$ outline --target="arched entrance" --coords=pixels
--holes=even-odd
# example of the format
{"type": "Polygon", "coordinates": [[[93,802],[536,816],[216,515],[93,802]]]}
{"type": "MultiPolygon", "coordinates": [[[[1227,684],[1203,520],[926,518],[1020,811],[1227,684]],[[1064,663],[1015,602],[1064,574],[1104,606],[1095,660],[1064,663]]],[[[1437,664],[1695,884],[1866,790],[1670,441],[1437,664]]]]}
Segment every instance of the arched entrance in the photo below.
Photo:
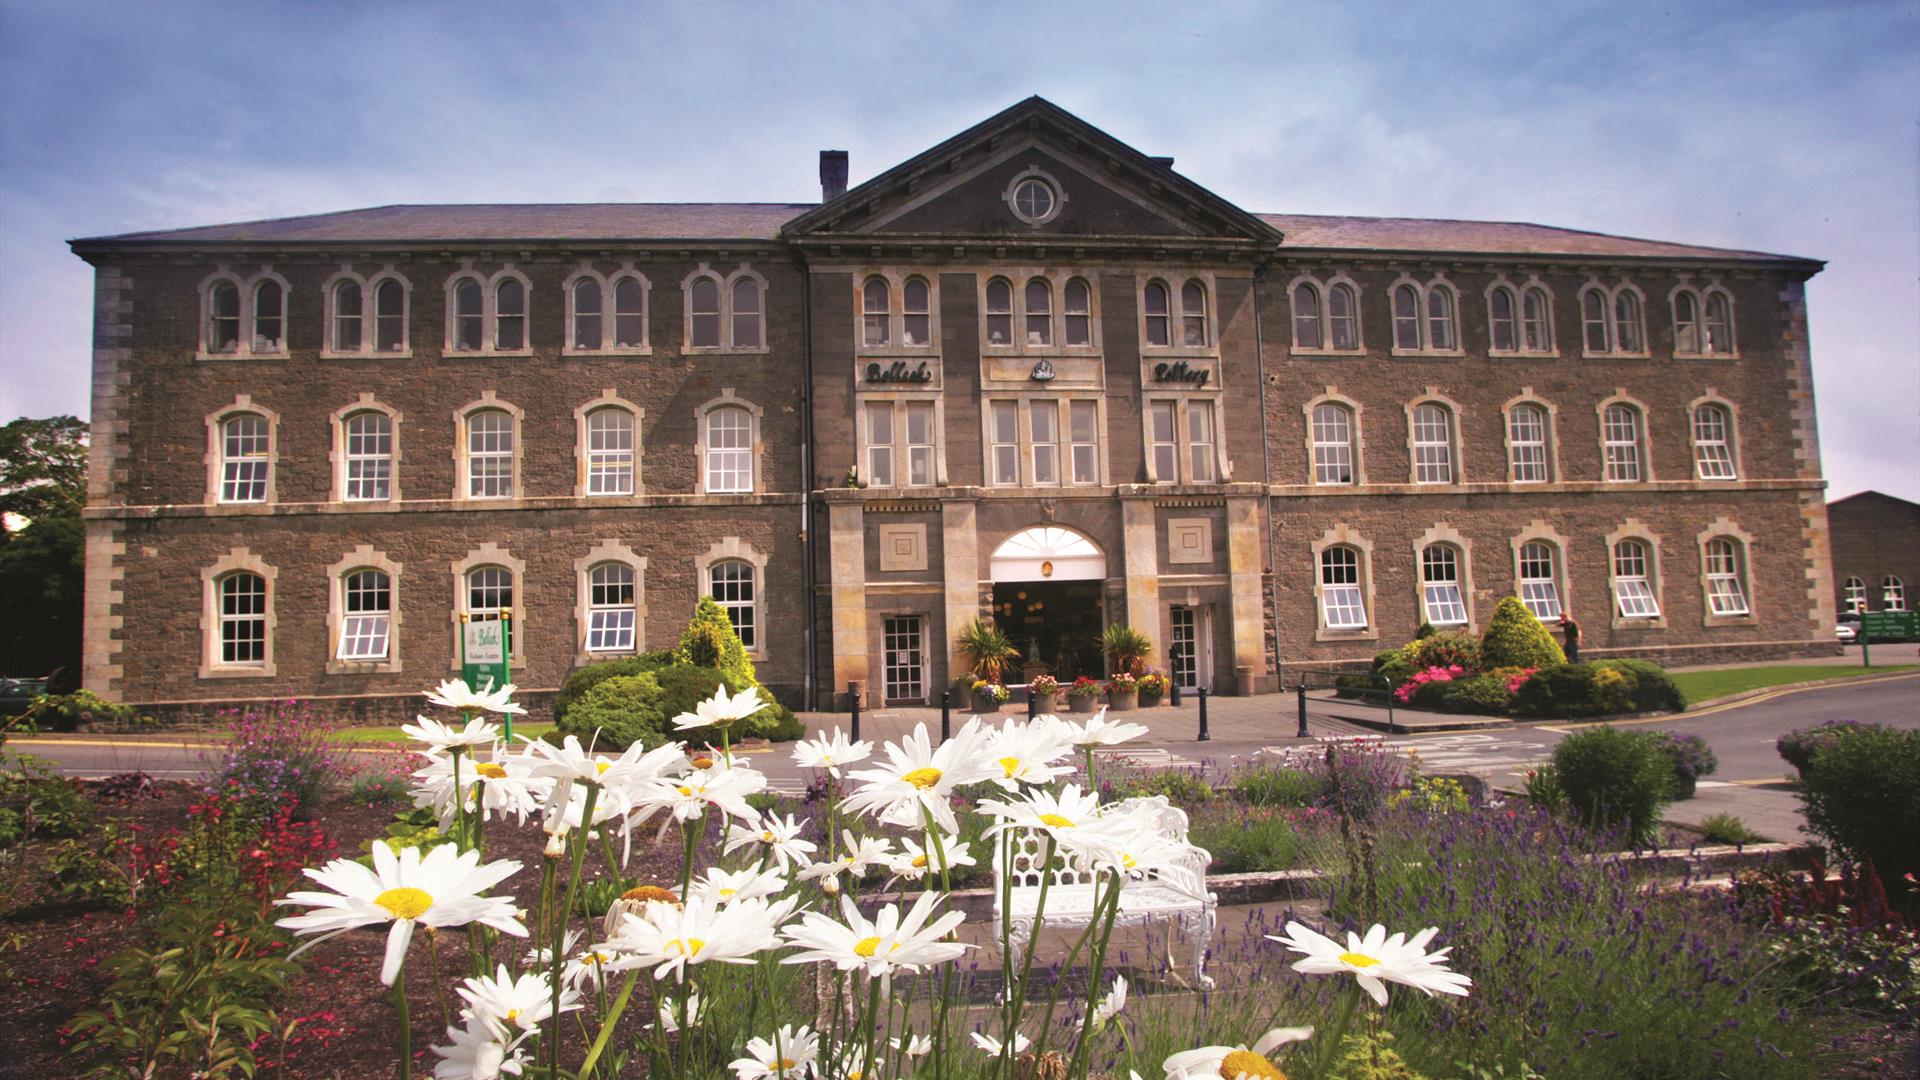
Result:
{"type": "Polygon", "coordinates": [[[1108,574],[1105,554],[1086,535],[1065,527],[1042,524],[1008,537],[992,554],[989,565],[995,620],[1020,651],[1023,680],[1044,671],[1067,683],[1080,675],[1101,676],[1105,669],[1099,641],[1104,624],[1103,583],[1108,574]]]}

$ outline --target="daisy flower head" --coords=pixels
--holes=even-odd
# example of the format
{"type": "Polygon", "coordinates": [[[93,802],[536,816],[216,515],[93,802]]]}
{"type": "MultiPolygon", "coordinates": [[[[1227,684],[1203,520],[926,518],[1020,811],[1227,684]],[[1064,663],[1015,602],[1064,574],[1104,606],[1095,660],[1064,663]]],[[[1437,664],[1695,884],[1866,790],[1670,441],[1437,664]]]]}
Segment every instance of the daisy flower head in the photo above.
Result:
{"type": "Polygon", "coordinates": [[[1094,1030],[1100,1030],[1115,1016],[1124,1009],[1127,997],[1127,982],[1124,976],[1116,976],[1112,989],[1095,1007],[1093,1019],[1094,1030]]]}
{"type": "MultiPolygon", "coordinates": [[[[603,966],[615,958],[615,954],[609,950],[579,949],[583,933],[578,930],[567,930],[559,953],[564,959],[562,970],[562,984],[570,990],[577,991],[589,985],[597,989],[604,985],[605,977],[603,966]]],[[[522,966],[529,970],[540,971],[550,967],[553,950],[547,947],[539,947],[529,952],[522,960],[522,966]]]]}
{"type": "Polygon", "coordinates": [[[995,835],[1010,828],[1027,828],[1047,833],[1064,846],[1069,844],[1080,834],[1097,830],[1118,831],[1119,823],[1116,819],[1102,819],[1097,794],[1091,791],[1082,792],[1077,784],[1070,783],[1063,786],[1058,793],[1042,789],[1032,790],[1013,800],[983,800],[979,807],[981,813],[1002,819],[988,831],[995,835]]]}
{"type": "Polygon", "coordinates": [[[933,1046],[931,1038],[923,1035],[910,1035],[904,1039],[896,1037],[889,1040],[889,1045],[910,1060],[916,1060],[931,1053],[933,1046]]]}
{"type": "Polygon", "coordinates": [[[559,746],[542,740],[525,740],[522,755],[527,761],[529,775],[576,783],[596,784],[607,787],[622,787],[631,792],[657,781],[685,765],[685,754],[678,744],[670,743],[648,751],[641,742],[635,742],[617,756],[593,753],[583,748],[576,736],[568,735],[559,746]]]}
{"type": "Polygon", "coordinates": [[[913,970],[959,958],[970,946],[941,940],[964,920],[964,912],[948,912],[929,922],[938,896],[925,891],[903,918],[898,905],[884,905],[869,922],[847,895],[840,896],[842,922],[817,912],[802,913],[799,925],[786,930],[786,942],[803,950],[781,960],[785,964],[828,961],[841,971],[861,970],[869,976],[890,976],[895,970],[913,970]]]}
{"type": "Polygon", "coordinates": [[[677,907],[681,900],[672,890],[656,885],[647,884],[628,889],[611,903],[603,921],[603,930],[609,938],[614,937],[622,924],[624,915],[631,913],[643,913],[649,905],[658,903],[677,907]]]}
{"type": "Polygon", "coordinates": [[[802,838],[802,833],[807,822],[797,822],[792,814],[782,818],[769,812],[754,828],[730,823],[722,854],[729,854],[743,847],[763,844],[779,869],[784,873],[790,865],[804,867],[811,863],[811,853],[816,850],[816,845],[802,838]]]}
{"type": "MultiPolygon", "coordinates": [[[[542,973],[528,972],[515,976],[510,974],[505,964],[498,964],[495,974],[467,978],[456,992],[468,1004],[461,1012],[462,1018],[472,1023],[484,1024],[504,1041],[535,1032],[552,1014],[552,986],[542,973]]],[[[578,992],[564,987],[560,999],[560,1012],[580,1009],[578,992]]]]}
{"type": "Polygon", "coordinates": [[[881,821],[911,828],[923,824],[923,814],[929,814],[948,834],[961,831],[950,802],[955,787],[991,777],[999,769],[987,755],[991,733],[975,718],[937,749],[933,748],[924,722],[899,743],[884,743],[887,764],[852,772],[852,778],[866,782],[861,789],[848,796],[843,806],[852,813],[877,814],[881,821]]]}
{"type": "Polygon", "coordinates": [[[763,901],[746,902],[720,907],[709,897],[696,895],[677,906],[661,903],[647,903],[641,913],[624,913],[619,928],[603,945],[620,955],[606,967],[611,971],[650,967],[657,980],[672,974],[683,980],[689,967],[706,963],[752,964],[755,953],[777,945],[777,926],[763,901]]]}
{"type": "Polygon", "coordinates": [[[747,801],[748,796],[764,790],[767,782],[764,774],[747,767],[717,762],[708,768],[692,770],[680,776],[664,778],[636,795],[634,803],[642,821],[664,811],[670,820],[685,822],[700,817],[710,806],[729,818],[756,824],[760,815],[747,801]]]}
{"type": "Polygon", "coordinates": [[[757,687],[748,686],[737,694],[730,694],[726,686],[723,684],[716,686],[713,696],[699,703],[694,711],[678,713],[673,722],[676,730],[692,730],[709,726],[726,727],[768,707],[768,702],[762,697],[757,687]]]}
{"type": "Polygon", "coordinates": [[[842,1080],[870,1080],[868,1069],[867,1053],[865,1047],[860,1045],[845,1045],[833,1063],[824,1067],[820,1075],[838,1077],[842,1080]]]}
{"type": "MultiPolygon", "coordinates": [[[[662,1030],[671,1033],[679,1032],[680,1028],[677,1003],[671,1000],[661,1000],[658,1009],[659,1025],[662,1030]]],[[[691,1028],[698,1025],[700,1018],[703,1002],[698,992],[689,994],[686,1007],[687,1026],[691,1028]]]]}
{"type": "Polygon", "coordinates": [[[1291,920],[1284,936],[1267,936],[1306,956],[1292,965],[1294,970],[1309,974],[1351,973],[1379,1007],[1388,1004],[1387,981],[1416,988],[1432,996],[1438,993],[1466,996],[1472,981],[1467,976],[1448,970],[1443,964],[1451,947],[1428,953],[1425,947],[1439,931],[1437,927],[1426,928],[1409,939],[1402,932],[1388,936],[1383,925],[1375,924],[1364,936],[1348,932],[1346,946],[1291,920]]]}
{"type": "Polygon", "coordinates": [[[1269,1057],[1278,1047],[1310,1038],[1314,1029],[1309,1027],[1271,1029],[1250,1047],[1243,1044],[1234,1046],[1207,1046],[1173,1054],[1162,1062],[1166,1080],[1285,1080],[1285,1076],[1269,1057]]]}
{"type": "Polygon", "coordinates": [[[782,1026],[776,1039],[754,1038],[746,1043],[744,1056],[731,1062],[729,1066],[740,1080],[784,1080],[808,1075],[818,1055],[818,1037],[806,1026],[795,1029],[789,1025],[782,1026]]]}
{"type": "Polygon", "coordinates": [[[930,845],[925,849],[912,835],[901,838],[901,852],[888,858],[887,864],[891,872],[905,880],[918,881],[940,870],[940,857],[943,853],[948,869],[976,865],[976,860],[971,856],[969,843],[950,836],[941,840],[938,852],[930,845]]]}
{"type": "Polygon", "coordinates": [[[692,884],[691,893],[709,895],[718,903],[723,905],[741,901],[774,897],[786,889],[788,882],[784,874],[772,867],[763,871],[752,867],[736,871],[729,871],[719,867],[711,867],[704,876],[692,884]]]}
{"type": "Polygon", "coordinates": [[[417,805],[434,808],[444,829],[456,816],[455,788],[457,771],[459,787],[465,789],[465,810],[470,813],[477,811],[490,818],[514,815],[519,823],[538,810],[542,796],[553,782],[549,780],[538,780],[529,775],[518,757],[503,753],[501,744],[495,743],[486,755],[475,753],[470,760],[457,764],[451,755],[430,755],[427,765],[412,774],[416,781],[412,789],[417,805]]]}
{"type": "Polygon", "coordinates": [[[453,845],[436,846],[424,856],[413,846],[397,854],[385,843],[372,844],[372,870],[351,859],[335,859],[322,869],[307,868],[303,873],[333,892],[295,891],[275,904],[298,904],[314,910],[279,920],[277,924],[298,934],[317,933],[322,935],[296,949],[289,958],[339,933],[362,927],[392,922],[380,977],[390,987],[401,969],[416,923],[439,929],[477,922],[510,935],[524,937],[528,934],[511,897],[488,897],[479,894],[520,870],[520,862],[502,859],[482,866],[478,850],[457,853],[453,845]]]}
{"type": "Polygon", "coordinates": [[[989,754],[1001,771],[991,779],[1007,791],[1017,793],[1023,785],[1049,785],[1058,777],[1073,771],[1072,765],[1056,766],[1056,762],[1072,753],[1068,726],[1055,718],[1041,717],[1029,723],[1009,719],[999,731],[991,733],[989,754]]]}
{"type": "Polygon", "coordinates": [[[800,880],[821,880],[824,887],[828,882],[837,885],[839,875],[843,873],[851,874],[855,881],[859,880],[870,866],[891,864],[891,844],[886,838],[870,837],[857,839],[850,830],[842,830],[842,852],[836,859],[817,862],[801,871],[798,876],[800,880]]]}
{"type": "Polygon", "coordinates": [[[437,1080],[495,1080],[502,1076],[522,1076],[527,1062],[524,1052],[519,1047],[520,1038],[507,1042],[496,1037],[496,1032],[483,1023],[469,1021],[464,1028],[448,1027],[447,1032],[452,1045],[432,1047],[433,1052],[442,1058],[435,1065],[434,1075],[437,1080]]]}
{"type": "Polygon", "coordinates": [[[450,751],[457,753],[468,751],[477,746],[494,744],[499,737],[500,727],[480,715],[470,715],[464,724],[447,724],[426,716],[416,714],[416,725],[401,725],[402,734],[427,745],[426,753],[435,755],[450,751]]]}
{"type": "Polygon", "coordinates": [[[426,697],[430,704],[446,708],[464,711],[482,711],[514,715],[526,714],[525,708],[509,700],[517,687],[511,683],[488,690],[479,690],[471,687],[462,679],[450,679],[443,682],[426,697]]]}
{"type": "Polygon", "coordinates": [[[830,735],[817,732],[814,738],[797,742],[793,749],[793,758],[803,768],[821,769],[838,779],[841,768],[870,758],[874,744],[868,740],[850,741],[837,725],[830,735]]]}
{"type": "Polygon", "coordinates": [[[1107,708],[1103,706],[1099,711],[1090,716],[1084,723],[1065,722],[1070,729],[1069,737],[1074,747],[1085,748],[1117,745],[1147,734],[1150,730],[1147,726],[1135,723],[1111,721],[1107,719],[1107,708]]]}
{"type": "MultiPolygon", "coordinates": [[[[975,1031],[970,1034],[971,1041],[979,1048],[991,1056],[1002,1056],[1008,1048],[1000,1039],[975,1031]]],[[[1012,1053],[1017,1054],[1024,1053],[1031,1045],[1030,1039],[1016,1031],[1012,1041],[1012,1053]]]]}

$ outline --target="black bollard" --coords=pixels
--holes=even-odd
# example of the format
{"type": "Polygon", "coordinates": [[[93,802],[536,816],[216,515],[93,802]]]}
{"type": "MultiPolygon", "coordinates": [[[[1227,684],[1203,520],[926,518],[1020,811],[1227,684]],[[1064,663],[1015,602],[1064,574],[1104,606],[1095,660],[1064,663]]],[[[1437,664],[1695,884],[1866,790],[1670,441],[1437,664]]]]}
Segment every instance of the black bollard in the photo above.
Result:
{"type": "Polygon", "coordinates": [[[1027,690],[1027,717],[1030,722],[1036,718],[1036,696],[1030,684],[1027,690]]]}
{"type": "Polygon", "coordinates": [[[1170,650],[1169,658],[1172,671],[1170,699],[1170,706],[1179,707],[1182,703],[1181,687],[1178,675],[1180,665],[1181,649],[1176,645],[1170,650]]]}
{"type": "Polygon", "coordinates": [[[1297,737],[1304,739],[1309,737],[1307,713],[1307,686],[1303,676],[1297,688],[1298,718],[1298,728],[1297,737]]]}
{"type": "Polygon", "coordinates": [[[860,740],[860,704],[857,683],[849,682],[848,687],[848,694],[850,704],[852,739],[856,741],[860,740]]]}
{"type": "Polygon", "coordinates": [[[950,725],[951,689],[941,691],[941,739],[942,743],[951,738],[950,725]]]}
{"type": "Polygon", "coordinates": [[[1197,741],[1210,741],[1210,736],[1208,724],[1208,712],[1207,708],[1208,692],[1204,686],[1196,690],[1199,723],[1198,728],[1197,741]]]}

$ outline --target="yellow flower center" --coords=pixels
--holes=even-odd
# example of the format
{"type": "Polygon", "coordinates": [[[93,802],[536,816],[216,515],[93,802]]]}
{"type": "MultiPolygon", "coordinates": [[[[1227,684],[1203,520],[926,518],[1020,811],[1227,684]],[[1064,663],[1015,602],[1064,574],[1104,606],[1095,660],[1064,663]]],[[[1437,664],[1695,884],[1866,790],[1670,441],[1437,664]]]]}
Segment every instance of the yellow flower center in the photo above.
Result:
{"type": "Polygon", "coordinates": [[[854,954],[871,959],[876,953],[881,940],[876,936],[870,936],[857,942],[854,947],[854,954]]]}
{"type": "Polygon", "coordinates": [[[704,770],[712,767],[714,763],[713,758],[706,756],[692,758],[691,762],[692,768],[704,770]]]}
{"type": "Polygon", "coordinates": [[[596,775],[602,775],[610,768],[612,763],[606,760],[598,760],[596,763],[596,775]]]}
{"type": "Polygon", "coordinates": [[[931,767],[923,767],[904,774],[901,779],[910,784],[923,790],[931,788],[938,784],[942,776],[941,770],[931,767]]]}
{"type": "Polygon", "coordinates": [[[506,768],[491,762],[476,763],[475,770],[480,777],[491,779],[505,779],[508,774],[506,768]]]}
{"type": "Polygon", "coordinates": [[[1240,1077],[1253,1077],[1259,1080],[1286,1080],[1284,1073],[1264,1057],[1247,1050],[1234,1050],[1223,1058],[1218,1074],[1225,1080],[1236,1080],[1240,1077]]]}
{"type": "Polygon", "coordinates": [[[690,959],[702,949],[705,943],[703,939],[691,938],[678,939],[668,942],[668,948],[679,953],[690,959]]]}
{"type": "Polygon", "coordinates": [[[1005,776],[1009,778],[1013,777],[1021,763],[1021,759],[1016,756],[1010,756],[999,759],[999,762],[1003,767],[1005,771],[1005,776]]]}
{"type": "Polygon", "coordinates": [[[794,1059],[788,1058],[780,1058],[778,1064],[779,1071],[785,1072],[796,1068],[798,1063],[794,1059]]]}
{"type": "Polygon", "coordinates": [[[517,1023],[521,1011],[517,1009],[511,1009],[505,1015],[504,1019],[510,1023],[517,1023]]]}
{"type": "Polygon", "coordinates": [[[776,839],[775,835],[771,830],[762,832],[761,837],[765,843],[774,843],[776,839]]]}
{"type": "Polygon", "coordinates": [[[922,854],[914,857],[911,861],[911,865],[916,868],[925,868],[928,864],[928,859],[926,855],[922,854]]]}
{"type": "Polygon", "coordinates": [[[1055,827],[1074,827],[1074,822],[1064,816],[1053,813],[1040,815],[1039,820],[1044,824],[1055,827]]]}
{"type": "Polygon", "coordinates": [[[662,887],[654,885],[644,885],[628,890],[622,894],[621,900],[636,901],[655,901],[673,904],[678,904],[678,898],[674,893],[662,887]]]}
{"type": "Polygon", "coordinates": [[[1137,859],[1131,854],[1123,854],[1122,859],[1122,866],[1127,869],[1132,869],[1137,867],[1137,859]]]}
{"type": "Polygon", "coordinates": [[[693,796],[694,792],[690,786],[678,786],[677,790],[680,795],[687,797],[693,796]]]}
{"type": "Polygon", "coordinates": [[[737,894],[737,890],[732,888],[722,888],[717,891],[720,898],[729,898],[737,894]]]}
{"type": "Polygon", "coordinates": [[[1378,965],[1381,961],[1373,957],[1352,952],[1344,952],[1337,958],[1342,962],[1357,967],[1366,968],[1378,965]]]}
{"type": "Polygon", "coordinates": [[[386,890],[374,898],[374,903],[390,912],[396,919],[416,919],[430,907],[433,901],[429,894],[417,888],[401,887],[386,890]]]}

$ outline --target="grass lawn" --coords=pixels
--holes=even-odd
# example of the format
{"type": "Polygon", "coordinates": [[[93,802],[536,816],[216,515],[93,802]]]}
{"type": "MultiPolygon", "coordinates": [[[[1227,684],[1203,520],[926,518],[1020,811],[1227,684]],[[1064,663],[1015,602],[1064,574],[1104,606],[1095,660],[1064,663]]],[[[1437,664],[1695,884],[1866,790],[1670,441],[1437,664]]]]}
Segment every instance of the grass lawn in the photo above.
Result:
{"type": "MultiPolygon", "coordinates": [[[[394,744],[406,744],[412,741],[397,725],[376,727],[354,727],[337,729],[329,733],[329,738],[336,742],[361,745],[394,744]]],[[[547,722],[515,722],[513,729],[515,737],[523,735],[533,738],[537,738],[554,729],[554,724],[547,722]]]]}
{"type": "Polygon", "coordinates": [[[1915,670],[1920,664],[1877,665],[1870,668],[1823,665],[1802,665],[1784,664],[1737,668],[1705,670],[1671,673],[1671,677],[1689,702],[1694,703],[1765,687],[1827,679],[1850,678],[1915,670]]]}

